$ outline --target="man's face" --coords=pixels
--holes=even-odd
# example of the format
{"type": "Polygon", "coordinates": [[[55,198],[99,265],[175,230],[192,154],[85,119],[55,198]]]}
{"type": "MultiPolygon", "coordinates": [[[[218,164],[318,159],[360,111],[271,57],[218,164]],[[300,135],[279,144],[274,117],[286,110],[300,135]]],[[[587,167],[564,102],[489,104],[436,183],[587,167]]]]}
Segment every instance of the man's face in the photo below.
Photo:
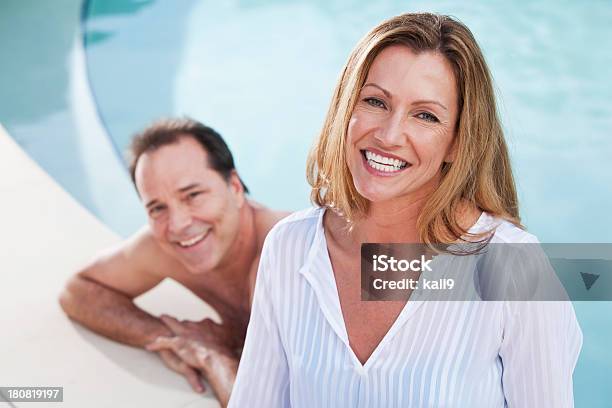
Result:
{"type": "Polygon", "coordinates": [[[240,209],[244,203],[244,193],[237,175],[233,174],[228,182],[220,174],[209,166],[207,153],[195,139],[187,135],[175,143],[163,146],[153,151],[143,154],[138,160],[135,172],[135,182],[142,201],[146,208],[151,229],[155,238],[166,252],[178,260],[192,273],[202,273],[213,269],[221,263],[236,237],[240,220],[240,209]]]}

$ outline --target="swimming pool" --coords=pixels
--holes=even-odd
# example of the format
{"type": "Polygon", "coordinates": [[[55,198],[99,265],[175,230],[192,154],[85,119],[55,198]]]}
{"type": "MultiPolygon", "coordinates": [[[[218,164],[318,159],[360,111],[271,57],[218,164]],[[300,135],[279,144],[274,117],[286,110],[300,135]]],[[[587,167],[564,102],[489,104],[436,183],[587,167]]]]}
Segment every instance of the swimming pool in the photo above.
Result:
{"type": "MultiPolygon", "coordinates": [[[[132,133],[159,116],[190,115],[218,129],[235,153],[237,165],[254,198],[277,208],[296,209],[308,206],[308,189],[304,175],[305,156],[324,116],[337,75],[352,46],[373,24],[388,16],[410,10],[438,11],[458,17],[473,30],[488,60],[499,92],[500,109],[509,140],[521,201],[521,208],[526,226],[544,242],[612,242],[612,163],[608,159],[612,150],[612,85],[609,78],[612,8],[603,2],[575,3],[512,3],[429,1],[406,2],[314,1],[229,1],[113,0],[67,1],[60,7],[53,2],[31,4],[14,0],[3,3],[0,18],[4,58],[0,87],[5,97],[0,101],[0,119],[21,146],[75,198],[121,235],[127,236],[146,221],[120,157],[132,133]],[[83,37],[73,36],[82,16],[83,37]]],[[[610,303],[575,303],[586,340],[575,376],[576,406],[603,407],[608,402],[604,392],[612,357],[606,346],[612,339],[610,303]]]]}

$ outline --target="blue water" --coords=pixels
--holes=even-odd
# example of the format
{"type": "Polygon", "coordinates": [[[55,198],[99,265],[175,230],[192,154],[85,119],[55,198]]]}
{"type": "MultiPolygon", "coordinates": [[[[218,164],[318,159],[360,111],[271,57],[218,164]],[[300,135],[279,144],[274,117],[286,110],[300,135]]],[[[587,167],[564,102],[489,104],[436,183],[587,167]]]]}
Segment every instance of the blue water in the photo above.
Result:
{"type": "Polygon", "coordinates": [[[118,13],[118,2],[90,1],[87,28],[89,35],[99,39],[88,44],[87,57],[92,89],[110,133],[119,148],[124,149],[133,131],[160,115],[191,115],[217,128],[227,139],[237,158],[238,167],[258,200],[270,205],[292,209],[307,206],[308,188],[304,176],[304,161],[310,144],[321,125],[337,75],[353,45],[371,27],[384,18],[407,10],[429,10],[452,14],[468,24],[479,41],[491,67],[499,93],[500,109],[511,147],[525,223],[544,242],[612,242],[612,161],[607,159],[612,151],[612,84],[610,77],[612,34],[612,7],[603,2],[558,4],[554,2],[526,3],[522,6],[487,2],[360,2],[354,1],[284,2],[248,1],[230,2],[188,1],[139,2],[143,7],[126,14],[118,13]]]}
{"type": "MultiPolygon", "coordinates": [[[[612,84],[611,78],[612,56],[612,4],[601,1],[574,2],[404,1],[253,1],[91,0],[83,7],[79,0],[32,2],[5,0],[0,4],[0,91],[0,121],[35,160],[69,192],[115,231],[127,236],[146,220],[117,153],[124,151],[133,133],[158,116],[189,115],[216,128],[227,140],[236,157],[238,169],[256,199],[275,208],[296,209],[307,206],[309,190],[304,178],[305,156],[323,120],[335,81],[352,47],[365,32],[382,19],[405,11],[432,11],[455,15],[471,28],[484,51],[496,83],[501,111],[518,184],[523,218],[529,230],[545,242],[612,242],[612,84]],[[83,113],[83,97],[91,99],[92,108],[83,113]],[[73,62],[79,46],[83,54],[81,64],[73,62]],[[82,71],[82,82],[73,80],[82,71]]],[[[612,366],[612,303],[574,303],[586,339],[575,375],[576,407],[609,407],[606,391],[612,366]]]]}

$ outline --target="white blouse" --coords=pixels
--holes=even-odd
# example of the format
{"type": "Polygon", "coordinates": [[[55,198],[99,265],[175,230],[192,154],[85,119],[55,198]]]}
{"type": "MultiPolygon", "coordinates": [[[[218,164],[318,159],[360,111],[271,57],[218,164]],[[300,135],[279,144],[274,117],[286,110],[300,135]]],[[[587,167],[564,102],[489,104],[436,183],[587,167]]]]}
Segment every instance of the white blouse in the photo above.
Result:
{"type": "MultiPolygon", "coordinates": [[[[555,301],[542,302],[478,301],[408,301],[397,319],[364,365],[360,363],[349,344],[323,228],[323,209],[313,208],[293,214],[275,226],[265,241],[258,272],[250,322],[235,384],[231,396],[229,407],[335,407],[519,407],[556,408],[573,407],[572,375],[582,343],[582,336],[571,302],[555,301]]],[[[483,214],[469,232],[478,232],[497,226],[492,242],[537,242],[534,236],[505,221],[483,214]]]]}

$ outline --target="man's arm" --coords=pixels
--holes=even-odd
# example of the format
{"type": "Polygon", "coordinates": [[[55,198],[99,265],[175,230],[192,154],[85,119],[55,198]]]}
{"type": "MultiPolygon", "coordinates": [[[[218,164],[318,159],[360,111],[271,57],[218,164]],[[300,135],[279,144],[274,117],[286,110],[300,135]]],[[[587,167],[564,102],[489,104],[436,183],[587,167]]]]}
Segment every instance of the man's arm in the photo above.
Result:
{"type": "Polygon", "coordinates": [[[60,298],[60,304],[68,316],[97,333],[116,341],[136,347],[143,347],[155,338],[161,335],[171,335],[169,331],[161,321],[136,306],[133,301],[133,297],[125,294],[87,276],[87,268],[70,279],[60,298]]]}
{"type": "Polygon", "coordinates": [[[164,275],[156,275],[152,272],[157,266],[153,264],[148,269],[147,259],[156,258],[155,254],[150,254],[152,244],[145,230],[128,241],[102,254],[70,279],[60,297],[60,304],[68,316],[96,332],[111,339],[133,346],[142,347],[159,335],[171,333],[160,320],[143,311],[134,304],[133,299],[151,289],[162,281],[164,275]]]}
{"type": "MultiPolygon", "coordinates": [[[[159,254],[146,231],[142,231],[130,240],[98,257],[71,278],[60,296],[60,305],[69,317],[101,335],[135,347],[144,347],[159,336],[170,336],[174,334],[159,319],[142,310],[134,304],[133,299],[139,295],[146,292],[161,282],[165,276],[154,272],[159,269],[159,254]]],[[[197,373],[170,350],[159,352],[160,357],[169,368],[185,376],[193,389],[199,392],[204,391],[197,373]]]]}

